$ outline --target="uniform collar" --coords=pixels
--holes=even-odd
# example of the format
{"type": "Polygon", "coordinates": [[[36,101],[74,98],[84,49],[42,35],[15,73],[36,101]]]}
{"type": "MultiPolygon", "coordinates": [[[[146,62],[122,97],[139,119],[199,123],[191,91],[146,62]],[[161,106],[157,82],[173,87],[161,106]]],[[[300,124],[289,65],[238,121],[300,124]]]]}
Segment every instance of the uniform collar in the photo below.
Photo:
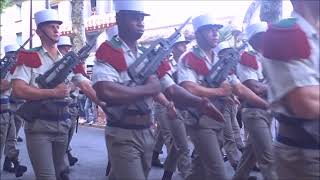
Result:
{"type": "MultiPolygon", "coordinates": [[[[41,45],[41,50],[43,53],[44,54],[50,57],[51,58],[49,55],[47,50],[42,46],[41,45]]],[[[63,57],[62,53],[58,50],[58,59],[61,59],[63,57]]]]}
{"type": "MultiPolygon", "coordinates": [[[[125,42],[117,35],[113,37],[115,41],[119,43],[124,51],[127,53],[131,54],[131,53],[133,54],[131,50],[125,42]]],[[[143,52],[138,48],[142,45],[138,44],[136,45],[138,46],[136,46],[138,54],[142,54],[143,52]]]]}
{"type": "Polygon", "coordinates": [[[198,51],[200,56],[205,59],[208,63],[213,64],[214,64],[216,59],[214,51],[213,53],[213,57],[211,58],[208,57],[204,50],[197,45],[195,45],[194,48],[197,52],[198,51]]]}
{"type": "Polygon", "coordinates": [[[317,38],[317,39],[319,38],[317,30],[305,19],[298,13],[294,11],[293,11],[291,15],[292,17],[297,19],[297,22],[303,30],[307,35],[310,38],[317,38]]]}

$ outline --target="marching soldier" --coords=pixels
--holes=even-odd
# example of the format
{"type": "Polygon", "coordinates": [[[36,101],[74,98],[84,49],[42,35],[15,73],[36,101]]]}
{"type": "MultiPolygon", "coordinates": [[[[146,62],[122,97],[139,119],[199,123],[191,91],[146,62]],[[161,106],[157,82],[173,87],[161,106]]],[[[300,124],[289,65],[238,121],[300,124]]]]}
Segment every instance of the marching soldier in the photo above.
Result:
{"type": "MultiPolygon", "coordinates": [[[[244,151],[237,169],[233,178],[236,179],[247,179],[251,170],[257,161],[264,179],[277,179],[274,167],[274,160],[272,144],[273,143],[271,131],[272,117],[265,109],[258,108],[243,101],[242,118],[244,125],[249,134],[248,140],[244,149],[244,151]]],[[[262,41],[261,37],[267,29],[267,23],[258,23],[256,24],[248,25],[245,31],[246,38],[253,49],[252,51],[247,51],[242,54],[240,62],[237,69],[237,74],[241,82],[254,92],[256,94],[262,98],[267,99],[267,85],[264,81],[263,71],[261,63],[262,57],[262,51],[261,47],[262,41]]]]}
{"type": "MultiPolygon", "coordinates": [[[[71,126],[71,122],[68,107],[70,103],[70,85],[62,83],[52,89],[41,89],[35,79],[39,76],[43,74],[53,66],[55,62],[57,62],[64,56],[58,51],[57,44],[60,36],[59,27],[62,23],[59,19],[56,10],[47,9],[35,13],[35,20],[37,27],[36,32],[40,38],[42,46],[40,47],[19,53],[18,58],[17,66],[12,78],[13,80],[13,95],[26,100],[22,107],[18,110],[25,121],[25,128],[26,142],[29,156],[35,173],[36,179],[43,180],[69,179],[65,171],[64,158],[68,144],[68,139],[71,126]]],[[[68,76],[68,80],[76,83],[82,80],[83,76],[80,73],[84,71],[81,66],[68,76]]]]}
{"type": "MultiPolygon", "coordinates": [[[[116,13],[116,20],[118,27],[118,36],[113,37],[111,41],[104,42],[99,48],[96,53],[97,60],[93,70],[93,75],[94,87],[100,100],[108,102],[108,106],[104,110],[108,116],[108,120],[106,128],[106,138],[109,157],[112,165],[109,179],[135,179],[140,180],[147,179],[151,166],[152,153],[154,145],[154,136],[151,129],[150,105],[153,97],[159,94],[162,88],[164,93],[168,93],[179,104],[183,104],[196,107],[201,111],[209,112],[219,120],[223,119],[222,115],[211,105],[206,101],[189,93],[175,85],[173,81],[166,72],[168,66],[161,66],[157,73],[158,77],[151,75],[143,85],[131,86],[126,86],[125,83],[129,82],[130,78],[127,71],[129,66],[142,54],[144,49],[137,44],[137,40],[143,35],[144,29],[144,25],[143,21],[145,16],[150,16],[143,9],[141,1],[114,1],[116,13]],[[149,112],[140,112],[133,103],[142,100],[148,104],[149,112]]],[[[164,106],[171,106],[173,103],[169,103],[164,106]]]]}
{"type": "MultiPolygon", "coordinates": [[[[74,83],[73,84],[70,97],[72,98],[72,101],[70,105],[69,104],[69,109],[72,123],[69,135],[67,154],[69,165],[72,166],[78,161],[78,158],[72,156],[71,151],[70,143],[72,139],[75,129],[77,121],[79,114],[77,104],[77,97],[79,93],[79,89],[88,97],[93,100],[96,104],[100,105],[104,104],[98,100],[96,96],[95,90],[92,88],[90,80],[86,78],[87,74],[83,71],[82,74],[83,76],[80,82],[74,83]]],[[[64,55],[68,53],[71,50],[72,46],[71,42],[70,37],[66,36],[61,36],[58,43],[57,44],[59,51],[64,55]]]]}
{"type": "MultiPolygon", "coordinates": [[[[244,98],[260,107],[267,108],[267,103],[262,99],[257,96],[247,88],[241,84],[234,74],[228,77],[228,83],[224,82],[219,88],[209,88],[202,84],[205,76],[208,74],[213,64],[217,62],[217,58],[213,52],[213,48],[217,47],[218,39],[218,29],[223,26],[218,24],[217,25],[212,15],[207,14],[196,17],[192,21],[196,37],[197,45],[188,51],[181,57],[180,64],[178,71],[178,80],[179,84],[195,95],[202,97],[212,98],[228,96],[232,91],[241,98],[244,98]],[[233,87],[229,86],[229,82],[233,87]]],[[[201,116],[200,120],[190,117],[191,121],[187,127],[191,138],[195,146],[195,156],[193,160],[192,173],[187,179],[227,179],[223,161],[220,151],[219,143],[221,139],[221,134],[223,129],[224,123],[212,120],[206,116],[201,116]]]]}
{"type": "MultiPolygon", "coordinates": [[[[180,111],[177,108],[177,118],[171,119],[165,115],[167,110],[164,106],[158,104],[155,109],[158,118],[160,122],[160,131],[166,131],[162,134],[167,134],[168,138],[171,142],[171,143],[168,155],[164,163],[164,169],[163,180],[170,180],[177,167],[183,177],[186,178],[190,174],[191,166],[191,158],[189,154],[190,152],[187,135],[186,128],[184,124],[183,116],[182,116],[180,111]]],[[[187,50],[187,46],[188,42],[182,34],[181,36],[176,42],[173,46],[172,51],[172,57],[170,61],[171,69],[170,73],[172,78],[176,81],[177,73],[177,64],[181,55],[187,50]]]]}
{"type": "MultiPolygon", "coordinates": [[[[240,161],[241,153],[237,146],[236,141],[234,130],[235,123],[237,123],[235,117],[234,119],[235,113],[235,106],[239,103],[234,97],[234,95],[230,95],[226,101],[223,101],[223,114],[226,121],[223,130],[223,146],[222,146],[226,154],[224,158],[225,162],[226,161],[225,159],[229,160],[230,164],[233,168],[235,170],[237,166],[239,161],[240,161]]],[[[224,42],[220,42],[216,48],[214,49],[215,53],[219,56],[225,49],[232,48],[232,47],[229,42],[225,41],[224,42]]]]}
{"type": "MultiPolygon", "coordinates": [[[[6,171],[15,173],[16,177],[19,177],[23,175],[23,173],[27,171],[27,166],[20,165],[19,158],[19,151],[16,147],[17,143],[16,128],[15,124],[14,115],[12,114],[10,102],[11,87],[10,83],[12,74],[8,73],[6,78],[1,80],[1,127],[0,132],[1,130],[0,158],[2,153],[2,149],[4,148],[5,159],[3,166],[3,170],[6,171]]],[[[8,56],[18,50],[19,46],[14,44],[5,46],[5,55],[8,56]]]]}
{"type": "Polygon", "coordinates": [[[272,109],[279,124],[279,128],[274,146],[275,162],[276,169],[279,179],[320,179],[320,156],[319,151],[320,147],[319,122],[320,112],[319,67],[319,1],[298,1],[292,0],[293,9],[292,18],[281,20],[279,23],[270,25],[264,36],[263,54],[264,58],[262,62],[270,88],[268,94],[272,109]]]}

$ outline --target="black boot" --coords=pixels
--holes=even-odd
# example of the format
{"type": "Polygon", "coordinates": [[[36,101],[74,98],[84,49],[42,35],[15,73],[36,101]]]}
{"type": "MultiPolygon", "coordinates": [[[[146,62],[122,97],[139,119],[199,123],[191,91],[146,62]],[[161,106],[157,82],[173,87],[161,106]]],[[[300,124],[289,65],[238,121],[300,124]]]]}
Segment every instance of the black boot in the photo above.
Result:
{"type": "Polygon", "coordinates": [[[15,159],[11,159],[11,162],[14,164],[15,174],[16,177],[20,177],[24,175],[23,174],[27,171],[27,167],[22,165],[20,165],[20,163],[16,157],[15,159]]]}
{"type": "Polygon", "coordinates": [[[163,175],[162,180],[171,180],[173,175],[173,172],[167,171],[165,170],[163,175]]]}
{"type": "Polygon", "coordinates": [[[163,168],[164,167],[160,160],[159,159],[159,152],[153,151],[152,162],[152,166],[163,168]]]}
{"type": "Polygon", "coordinates": [[[3,171],[6,171],[10,173],[14,173],[15,171],[14,166],[10,159],[11,158],[5,157],[4,163],[3,166],[3,171]]]}
{"type": "Polygon", "coordinates": [[[106,170],[106,176],[109,176],[111,168],[111,163],[109,159],[106,170]]]}
{"type": "Polygon", "coordinates": [[[23,138],[19,136],[17,138],[17,142],[23,142],[23,138]]]}
{"type": "Polygon", "coordinates": [[[70,152],[71,151],[67,151],[67,153],[69,164],[70,166],[74,166],[75,163],[78,162],[78,158],[72,156],[70,152]]]}

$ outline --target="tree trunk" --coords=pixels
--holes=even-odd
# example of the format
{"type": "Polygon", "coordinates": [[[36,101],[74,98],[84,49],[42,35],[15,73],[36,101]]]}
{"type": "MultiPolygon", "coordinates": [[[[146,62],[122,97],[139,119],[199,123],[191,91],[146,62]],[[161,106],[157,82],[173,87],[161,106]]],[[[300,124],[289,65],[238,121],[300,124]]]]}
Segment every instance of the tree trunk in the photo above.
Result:
{"type": "Polygon", "coordinates": [[[71,38],[73,42],[75,51],[78,51],[82,47],[84,46],[85,32],[84,22],[83,15],[83,9],[84,5],[83,1],[79,0],[71,0],[72,12],[71,11],[72,29],[73,33],[71,37],[71,38]]]}
{"type": "Polygon", "coordinates": [[[244,29],[247,25],[251,24],[251,19],[252,19],[254,14],[260,6],[260,1],[258,0],[253,0],[249,7],[248,8],[244,17],[243,24],[242,30],[243,29],[244,31],[244,29]]]}
{"type": "Polygon", "coordinates": [[[260,16],[260,20],[269,23],[275,23],[281,20],[282,16],[282,0],[261,0],[260,16]]]}

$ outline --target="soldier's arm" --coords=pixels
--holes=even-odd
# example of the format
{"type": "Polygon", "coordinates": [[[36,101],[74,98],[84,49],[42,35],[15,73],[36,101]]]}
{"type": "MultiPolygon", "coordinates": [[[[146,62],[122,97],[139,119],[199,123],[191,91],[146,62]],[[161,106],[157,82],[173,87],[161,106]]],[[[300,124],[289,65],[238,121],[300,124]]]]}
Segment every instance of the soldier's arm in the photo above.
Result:
{"type": "Polygon", "coordinates": [[[320,87],[319,85],[317,86],[312,86],[300,87],[296,88],[288,93],[283,99],[289,110],[296,116],[301,118],[315,120],[319,120],[320,114],[320,87]]]}
{"type": "Polygon", "coordinates": [[[223,87],[215,88],[209,88],[205,87],[193,82],[189,81],[185,81],[180,84],[180,85],[193,94],[197,96],[210,98],[212,97],[221,96],[225,96],[230,95],[230,91],[223,87]]]}
{"type": "Polygon", "coordinates": [[[100,106],[104,106],[105,104],[98,99],[96,93],[96,92],[91,85],[91,84],[89,80],[84,80],[82,81],[81,81],[77,83],[76,84],[86,96],[96,104],[100,106]]]}
{"type": "Polygon", "coordinates": [[[6,91],[10,89],[10,82],[4,79],[1,79],[0,88],[0,92],[2,92],[6,91]]]}
{"type": "Polygon", "coordinates": [[[251,90],[258,95],[263,95],[263,96],[267,94],[267,85],[259,82],[260,81],[252,80],[254,79],[249,79],[243,82],[243,84],[249,88],[251,90]]]}
{"type": "Polygon", "coordinates": [[[240,98],[245,100],[252,105],[259,108],[266,109],[268,108],[268,103],[263,99],[257,95],[252,91],[244,85],[242,83],[238,83],[233,86],[233,90],[234,94],[235,94],[240,97],[240,98]]]}
{"type": "Polygon", "coordinates": [[[145,97],[148,97],[157,95],[160,91],[160,84],[158,79],[152,76],[151,76],[144,85],[142,85],[131,87],[119,84],[114,82],[108,81],[100,81],[94,84],[93,87],[95,90],[99,99],[111,105],[127,104],[131,104],[133,102],[141,99],[145,97]]]}
{"type": "Polygon", "coordinates": [[[160,93],[154,97],[154,100],[164,106],[167,107],[167,105],[172,101],[169,101],[163,93],[160,93]]]}
{"type": "Polygon", "coordinates": [[[68,96],[69,91],[68,87],[65,86],[67,85],[61,84],[56,87],[57,88],[51,89],[42,89],[31,86],[24,81],[20,79],[15,79],[13,80],[12,81],[13,95],[16,97],[27,100],[39,100],[53,98],[62,98],[68,96]]]}
{"type": "Polygon", "coordinates": [[[165,90],[166,97],[169,97],[169,99],[172,99],[176,106],[182,109],[186,109],[184,108],[189,107],[195,108],[209,116],[210,116],[219,121],[224,121],[223,116],[219,110],[215,108],[213,104],[211,104],[209,100],[205,98],[201,98],[195,95],[194,95],[183,88],[177,85],[172,85],[165,90]]]}

